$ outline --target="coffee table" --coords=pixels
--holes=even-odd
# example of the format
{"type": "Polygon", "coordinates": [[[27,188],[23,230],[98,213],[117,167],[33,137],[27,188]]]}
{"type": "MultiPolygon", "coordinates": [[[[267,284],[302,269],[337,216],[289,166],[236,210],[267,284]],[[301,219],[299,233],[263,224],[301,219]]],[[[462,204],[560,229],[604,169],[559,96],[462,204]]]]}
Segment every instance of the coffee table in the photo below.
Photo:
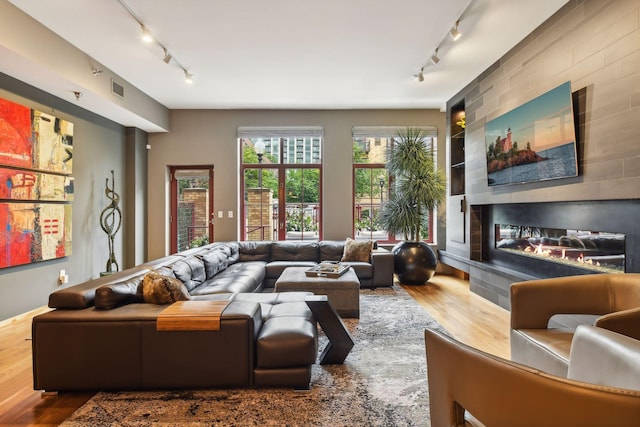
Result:
{"type": "Polygon", "coordinates": [[[275,292],[300,291],[310,291],[317,295],[326,295],[331,304],[342,317],[359,317],[359,300],[360,282],[355,272],[351,268],[339,277],[335,278],[325,277],[308,277],[305,273],[310,267],[288,267],[283,272],[275,284],[275,292]]]}

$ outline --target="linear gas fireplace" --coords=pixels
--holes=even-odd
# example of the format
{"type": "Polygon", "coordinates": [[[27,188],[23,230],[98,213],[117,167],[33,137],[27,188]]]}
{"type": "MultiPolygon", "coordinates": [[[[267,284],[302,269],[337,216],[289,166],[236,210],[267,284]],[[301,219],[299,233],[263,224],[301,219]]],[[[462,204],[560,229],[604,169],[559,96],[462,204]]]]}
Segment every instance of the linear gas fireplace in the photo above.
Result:
{"type": "Polygon", "coordinates": [[[625,273],[625,234],[620,233],[582,230],[538,227],[525,225],[495,224],[495,249],[527,257],[539,258],[552,262],[569,265],[602,273],[625,273]]]}
{"type": "Polygon", "coordinates": [[[567,201],[519,203],[470,204],[470,242],[468,259],[462,254],[447,250],[438,252],[443,263],[462,270],[469,274],[471,290],[505,308],[510,308],[509,291],[510,285],[517,281],[587,274],[640,273],[640,199],[621,200],[567,201]]]}

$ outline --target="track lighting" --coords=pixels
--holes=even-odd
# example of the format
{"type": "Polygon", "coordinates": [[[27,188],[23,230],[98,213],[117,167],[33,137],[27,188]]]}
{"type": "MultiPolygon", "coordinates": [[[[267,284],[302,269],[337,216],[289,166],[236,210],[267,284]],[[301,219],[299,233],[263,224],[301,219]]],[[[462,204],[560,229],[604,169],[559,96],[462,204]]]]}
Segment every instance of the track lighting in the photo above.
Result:
{"type": "Polygon", "coordinates": [[[439,63],[440,59],[438,56],[438,48],[436,48],[434,53],[431,57],[430,59],[433,64],[436,65],[439,63]]]}
{"type": "Polygon", "coordinates": [[[460,20],[456,21],[455,26],[451,29],[449,33],[454,42],[456,41],[460,38],[461,34],[458,29],[459,21],[460,20]]]}
{"type": "Polygon", "coordinates": [[[147,43],[151,43],[154,39],[150,31],[143,25],[141,25],[142,33],[142,40],[147,43]]]}
{"type": "Polygon", "coordinates": [[[423,82],[424,80],[424,74],[423,76],[424,67],[422,67],[418,73],[412,77],[417,78],[418,82],[423,82]]]}
{"type": "MultiPolygon", "coordinates": [[[[188,83],[192,83],[193,79],[193,75],[189,73],[185,67],[173,56],[161,42],[156,39],[142,21],[128,5],[124,0],[116,0],[137,23],[140,27],[142,31],[142,38],[147,43],[155,42],[164,52],[163,61],[166,64],[173,62],[176,66],[184,71],[185,79],[188,83]]],[[[93,75],[97,75],[95,69],[93,75]]]]}
{"type": "Polygon", "coordinates": [[[171,62],[171,58],[173,58],[167,49],[165,49],[164,52],[164,58],[162,58],[162,59],[166,65],[167,64],[170,62],[171,62]]]}
{"type": "Polygon", "coordinates": [[[164,51],[164,56],[163,60],[167,65],[172,60],[172,56],[165,48],[164,51]]]}

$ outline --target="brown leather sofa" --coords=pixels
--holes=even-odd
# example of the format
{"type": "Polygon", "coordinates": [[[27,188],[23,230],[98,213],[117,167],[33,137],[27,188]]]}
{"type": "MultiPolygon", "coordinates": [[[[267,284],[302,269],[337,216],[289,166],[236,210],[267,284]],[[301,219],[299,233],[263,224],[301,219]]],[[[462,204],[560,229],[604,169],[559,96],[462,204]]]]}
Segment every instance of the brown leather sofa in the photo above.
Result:
{"type": "MultiPolygon", "coordinates": [[[[53,311],[34,317],[32,331],[34,388],[38,390],[97,390],[222,387],[285,386],[305,389],[309,386],[311,367],[317,356],[317,326],[304,300],[309,293],[273,293],[269,292],[281,272],[288,266],[312,266],[323,260],[340,260],[345,242],[332,241],[306,242],[233,242],[215,243],[151,261],[142,265],[54,292],[49,296],[49,305],[53,311]],[[145,275],[152,270],[179,279],[186,287],[193,300],[229,300],[221,316],[219,331],[156,331],[157,316],[166,306],[145,304],[141,284],[145,275]]],[[[393,254],[383,249],[373,251],[370,262],[350,262],[363,286],[391,286],[393,282],[393,254]]]]}
{"type": "Polygon", "coordinates": [[[584,325],[578,328],[571,353],[570,370],[574,375],[569,379],[545,373],[533,368],[488,354],[459,342],[453,338],[434,330],[425,330],[431,427],[467,426],[510,427],[570,426],[591,427],[636,425],[640,419],[640,341],[604,329],[584,325]],[[604,368],[606,374],[596,379],[593,373],[604,368]]]}
{"type": "Polygon", "coordinates": [[[213,331],[158,331],[156,323],[158,316],[167,306],[135,302],[104,311],[91,307],[80,309],[59,309],[34,317],[32,331],[34,389],[49,391],[94,390],[129,390],[276,386],[309,388],[311,368],[317,357],[317,329],[315,320],[305,302],[305,293],[245,294],[213,294],[210,299],[229,301],[220,318],[220,329],[213,331]]]}
{"type": "Polygon", "coordinates": [[[582,321],[632,337],[640,340],[640,273],[629,273],[625,274],[595,274],[535,280],[513,283],[510,288],[511,316],[511,360],[566,378],[568,369],[571,344],[576,324],[572,325],[568,322],[564,325],[554,319],[560,317],[578,319],[577,325],[582,321]]]}

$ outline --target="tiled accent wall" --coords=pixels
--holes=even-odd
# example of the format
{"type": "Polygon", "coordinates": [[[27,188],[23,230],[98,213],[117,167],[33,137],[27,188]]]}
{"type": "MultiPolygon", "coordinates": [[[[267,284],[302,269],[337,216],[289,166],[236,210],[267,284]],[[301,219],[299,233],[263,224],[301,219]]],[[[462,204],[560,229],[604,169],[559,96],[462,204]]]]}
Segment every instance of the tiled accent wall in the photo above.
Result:
{"type": "MultiPolygon", "coordinates": [[[[466,152],[466,197],[468,206],[501,203],[515,203],[545,201],[625,199],[640,198],[640,116],[640,3],[636,0],[572,0],[448,102],[448,107],[465,98],[467,119],[466,152]],[[584,126],[578,133],[583,137],[579,149],[579,177],[543,182],[488,188],[486,181],[484,126],[486,122],[540,95],[566,81],[571,81],[572,91],[580,93],[584,126]]],[[[470,258],[471,239],[467,239],[467,244],[463,245],[447,240],[447,250],[470,258]]],[[[473,223],[470,216],[465,223],[473,223]]]]}
{"type": "MultiPolygon", "coordinates": [[[[640,69],[640,2],[636,0],[570,0],[566,5],[454,97],[447,104],[448,116],[452,106],[465,99],[467,125],[465,150],[467,217],[466,244],[448,240],[440,259],[454,259],[457,267],[469,272],[472,290],[503,306],[508,307],[505,292],[514,277],[499,274],[483,263],[481,227],[482,219],[473,208],[492,204],[634,199],[640,200],[640,69]],[[487,186],[484,131],[485,123],[542,94],[566,81],[570,81],[579,116],[578,143],[579,177],[534,183],[492,187],[487,186]],[[501,290],[491,289],[497,285],[501,290]]],[[[632,252],[640,248],[627,248],[632,252]]]]}

